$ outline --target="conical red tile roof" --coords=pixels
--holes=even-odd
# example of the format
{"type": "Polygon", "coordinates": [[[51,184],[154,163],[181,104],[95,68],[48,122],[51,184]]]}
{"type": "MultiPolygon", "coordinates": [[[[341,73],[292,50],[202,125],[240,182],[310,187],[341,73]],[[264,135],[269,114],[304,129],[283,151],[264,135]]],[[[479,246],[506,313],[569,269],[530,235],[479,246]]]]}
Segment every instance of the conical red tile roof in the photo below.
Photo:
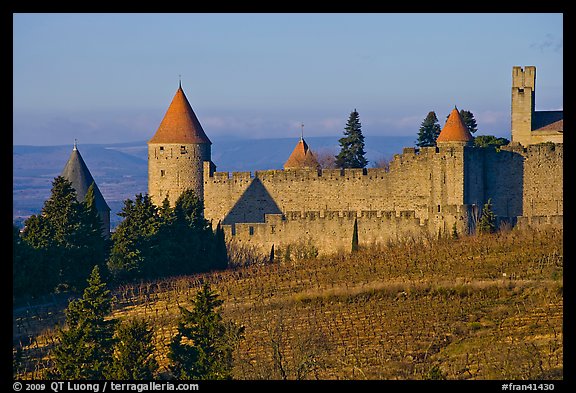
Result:
{"type": "Polygon", "coordinates": [[[450,114],[443,128],[436,141],[437,142],[468,142],[474,139],[469,131],[463,122],[459,113],[458,109],[455,107],[450,114]]]}
{"type": "Polygon", "coordinates": [[[302,137],[294,149],[290,156],[284,165],[284,169],[319,169],[319,164],[314,155],[302,137]]]}
{"type": "Polygon", "coordinates": [[[202,127],[190,105],[183,91],[180,85],[156,133],[148,143],[171,143],[194,144],[201,144],[206,143],[211,144],[211,142],[205,133],[202,127]]]}

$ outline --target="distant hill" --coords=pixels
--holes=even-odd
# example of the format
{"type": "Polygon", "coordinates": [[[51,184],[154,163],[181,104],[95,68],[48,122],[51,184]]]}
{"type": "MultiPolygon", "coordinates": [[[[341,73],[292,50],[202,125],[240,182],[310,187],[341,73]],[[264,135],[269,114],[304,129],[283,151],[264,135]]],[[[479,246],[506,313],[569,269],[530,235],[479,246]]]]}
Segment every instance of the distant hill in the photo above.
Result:
{"type": "MultiPolygon", "coordinates": [[[[112,144],[88,144],[79,146],[79,150],[83,157],[111,209],[111,226],[115,226],[121,221],[117,214],[122,209],[123,201],[129,198],[133,199],[136,193],[147,193],[147,146],[145,140],[130,143],[112,144]]],[[[28,217],[39,212],[44,202],[49,197],[52,180],[61,173],[71,153],[72,146],[36,146],[14,145],[13,150],[13,220],[20,225],[28,217]]],[[[294,138],[268,139],[224,139],[212,138],[212,161],[217,165],[217,171],[249,171],[273,169],[281,169],[298,141],[294,138]]],[[[414,146],[415,136],[365,136],[366,155],[370,167],[375,160],[392,158],[394,154],[402,152],[402,148],[414,146]]],[[[311,149],[328,154],[338,154],[340,136],[332,137],[309,137],[305,138],[311,149]]]]}

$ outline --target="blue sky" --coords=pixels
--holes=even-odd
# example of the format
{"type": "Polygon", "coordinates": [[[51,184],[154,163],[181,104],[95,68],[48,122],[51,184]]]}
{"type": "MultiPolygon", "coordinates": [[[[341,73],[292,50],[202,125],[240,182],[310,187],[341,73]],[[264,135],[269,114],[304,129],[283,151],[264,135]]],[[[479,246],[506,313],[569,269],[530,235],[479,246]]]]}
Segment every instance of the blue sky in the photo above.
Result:
{"type": "Polygon", "coordinates": [[[307,136],[341,136],[350,112],[357,108],[365,135],[414,135],[429,111],[435,111],[442,124],[454,105],[473,112],[478,123],[478,133],[509,137],[511,75],[513,66],[537,66],[536,110],[563,110],[563,15],[558,13],[374,14],[325,13],[229,14],[73,14],[13,14],[13,144],[46,145],[71,144],[76,137],[80,143],[114,143],[149,140],[155,132],[177,88],[180,74],[185,93],[209,137],[269,138],[299,136],[301,121],[307,136]]]}

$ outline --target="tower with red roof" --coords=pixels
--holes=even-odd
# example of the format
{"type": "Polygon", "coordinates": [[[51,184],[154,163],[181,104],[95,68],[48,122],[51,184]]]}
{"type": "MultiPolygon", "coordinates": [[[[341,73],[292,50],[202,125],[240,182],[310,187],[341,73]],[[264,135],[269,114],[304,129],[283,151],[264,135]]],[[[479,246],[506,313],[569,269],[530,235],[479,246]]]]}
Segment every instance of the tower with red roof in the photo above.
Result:
{"type": "Polygon", "coordinates": [[[200,199],[204,199],[203,178],[203,170],[204,162],[211,162],[211,142],[204,131],[185,94],[180,84],[155,134],[148,142],[148,192],[155,204],[161,206],[167,196],[172,207],[182,192],[188,189],[192,189],[200,199]]]}

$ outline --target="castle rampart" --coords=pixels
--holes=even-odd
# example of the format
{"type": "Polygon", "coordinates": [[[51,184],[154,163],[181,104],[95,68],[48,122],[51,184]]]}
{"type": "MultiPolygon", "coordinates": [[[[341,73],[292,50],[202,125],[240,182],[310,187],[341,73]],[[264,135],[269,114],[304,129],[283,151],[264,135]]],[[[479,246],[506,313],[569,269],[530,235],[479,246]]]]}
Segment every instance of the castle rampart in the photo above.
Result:
{"type": "Polygon", "coordinates": [[[416,218],[413,211],[392,212],[380,211],[323,211],[309,211],[307,212],[287,212],[283,214],[266,214],[263,223],[239,223],[234,226],[228,225],[222,225],[227,238],[239,243],[253,245],[263,254],[270,253],[273,244],[276,250],[284,248],[289,245],[304,245],[311,244],[318,250],[319,254],[328,254],[336,252],[350,252],[355,219],[357,221],[360,246],[367,246],[378,243],[383,244],[389,240],[396,240],[406,237],[421,237],[427,233],[427,223],[416,218]]]}
{"type": "Polygon", "coordinates": [[[256,245],[266,254],[273,245],[280,247],[293,243],[312,242],[321,254],[350,248],[354,221],[358,224],[360,246],[417,235],[432,235],[473,232],[485,205],[489,201],[498,220],[521,225],[562,225],[563,205],[563,145],[549,142],[560,140],[563,132],[563,111],[534,112],[535,67],[513,67],[512,86],[512,142],[519,142],[498,148],[474,146],[474,140],[455,106],[439,136],[435,147],[407,147],[393,157],[387,168],[337,169],[319,169],[316,161],[307,155],[307,146],[302,138],[285,165],[285,170],[258,170],[254,172],[216,172],[210,156],[210,142],[201,127],[180,87],[156,134],[149,144],[149,192],[158,206],[168,194],[172,204],[184,189],[192,188],[204,199],[204,216],[214,224],[221,222],[229,239],[256,245]],[[547,138],[547,143],[533,144],[547,138]]]}

